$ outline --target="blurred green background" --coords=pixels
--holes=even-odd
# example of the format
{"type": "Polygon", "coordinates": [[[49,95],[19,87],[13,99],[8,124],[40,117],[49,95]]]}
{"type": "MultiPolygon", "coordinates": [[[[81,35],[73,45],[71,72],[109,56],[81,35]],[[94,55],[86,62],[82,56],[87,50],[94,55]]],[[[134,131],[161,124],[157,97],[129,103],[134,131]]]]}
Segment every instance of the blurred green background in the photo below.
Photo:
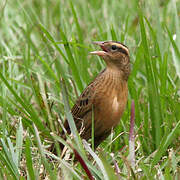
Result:
{"type": "Polygon", "coordinates": [[[29,179],[49,177],[55,179],[60,176],[67,178],[77,179],[87,176],[81,166],[73,166],[58,157],[58,161],[51,153],[43,150],[55,141],[60,141],[57,137],[52,136],[52,132],[59,136],[61,132],[61,122],[65,120],[64,112],[69,110],[63,103],[64,97],[68,98],[71,108],[77,97],[87,85],[105,66],[104,62],[97,57],[89,55],[89,52],[94,50],[93,41],[114,40],[120,41],[129,47],[132,67],[132,71],[128,83],[129,91],[128,104],[125,112],[118,126],[112,132],[111,136],[101,144],[100,148],[107,152],[105,161],[97,152],[97,157],[92,156],[96,162],[99,157],[104,164],[105,172],[102,167],[98,168],[88,161],[88,166],[96,179],[114,178],[113,160],[109,153],[114,153],[114,158],[121,171],[119,175],[123,178],[167,179],[178,179],[180,155],[179,153],[180,117],[180,29],[179,25],[180,7],[180,2],[176,0],[144,0],[126,1],[118,0],[114,1],[106,0],[98,1],[72,0],[0,0],[0,136],[1,140],[0,149],[0,177],[4,178],[17,179],[26,175],[29,179]],[[130,106],[133,98],[135,102],[135,131],[136,165],[133,170],[134,174],[129,170],[126,162],[129,152],[128,146],[129,140],[130,106]],[[58,165],[64,162],[60,169],[63,175],[59,174],[58,165]],[[61,92],[64,85],[68,91],[61,92]],[[48,164],[50,154],[53,162],[48,164]],[[41,164],[44,168],[40,174],[41,164]],[[110,173],[107,168],[112,169],[110,173]],[[60,80],[64,78],[64,83],[60,80]],[[156,169],[152,168],[156,165],[156,169]]]}

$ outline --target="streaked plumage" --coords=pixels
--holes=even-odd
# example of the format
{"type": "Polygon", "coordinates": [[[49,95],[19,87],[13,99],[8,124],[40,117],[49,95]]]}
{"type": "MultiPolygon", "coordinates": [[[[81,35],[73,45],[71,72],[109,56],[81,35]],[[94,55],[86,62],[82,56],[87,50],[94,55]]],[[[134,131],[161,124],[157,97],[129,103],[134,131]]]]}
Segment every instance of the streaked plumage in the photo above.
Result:
{"type": "MultiPolygon", "coordinates": [[[[112,41],[107,41],[103,42],[94,42],[102,48],[102,51],[95,51],[90,53],[93,54],[98,55],[103,58],[106,63],[107,67],[88,85],[79,97],[76,102],[71,111],[76,125],[79,132],[82,138],[88,140],[91,138],[92,116],[92,108],[94,113],[94,126],[95,148],[111,133],[111,128],[116,126],[118,124],[126,106],[128,91],[127,81],[130,73],[130,68],[129,53],[128,48],[124,45],[118,42],[112,41]]],[[[68,122],[66,120],[64,126],[69,134],[70,132],[68,122]]]]}

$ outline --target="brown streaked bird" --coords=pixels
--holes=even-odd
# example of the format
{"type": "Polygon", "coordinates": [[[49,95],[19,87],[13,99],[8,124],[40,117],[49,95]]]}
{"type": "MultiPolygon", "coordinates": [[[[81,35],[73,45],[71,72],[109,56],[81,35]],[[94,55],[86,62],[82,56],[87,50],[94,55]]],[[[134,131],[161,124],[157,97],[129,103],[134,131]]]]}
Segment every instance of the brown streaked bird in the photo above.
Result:
{"type": "MultiPolygon", "coordinates": [[[[112,127],[114,127],[118,124],[126,106],[128,93],[128,87],[127,82],[130,72],[130,62],[129,51],[127,47],[120,42],[112,41],[104,41],[102,42],[94,42],[94,44],[99,45],[102,50],[98,51],[91,52],[91,54],[100,56],[104,60],[106,64],[106,68],[88,85],[79,97],[76,102],[71,111],[78,131],[83,139],[88,140],[91,138],[92,120],[92,110],[94,114],[94,146],[97,147],[111,132],[112,127]]],[[[70,133],[70,129],[67,120],[64,125],[64,126],[68,133],[70,133]]]]}

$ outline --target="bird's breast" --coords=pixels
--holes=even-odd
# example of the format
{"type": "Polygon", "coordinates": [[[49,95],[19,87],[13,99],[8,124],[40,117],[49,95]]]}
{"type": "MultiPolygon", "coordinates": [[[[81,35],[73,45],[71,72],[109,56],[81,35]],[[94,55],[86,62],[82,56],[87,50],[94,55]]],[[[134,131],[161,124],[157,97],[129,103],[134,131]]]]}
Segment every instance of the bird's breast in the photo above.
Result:
{"type": "Polygon", "coordinates": [[[106,90],[106,92],[102,93],[100,97],[97,101],[98,101],[97,104],[98,108],[97,109],[96,116],[98,120],[106,124],[106,126],[111,128],[112,127],[117,125],[123,113],[126,106],[127,100],[128,91],[127,88],[127,83],[117,86],[119,87],[115,86],[112,89],[111,87],[106,90]]]}

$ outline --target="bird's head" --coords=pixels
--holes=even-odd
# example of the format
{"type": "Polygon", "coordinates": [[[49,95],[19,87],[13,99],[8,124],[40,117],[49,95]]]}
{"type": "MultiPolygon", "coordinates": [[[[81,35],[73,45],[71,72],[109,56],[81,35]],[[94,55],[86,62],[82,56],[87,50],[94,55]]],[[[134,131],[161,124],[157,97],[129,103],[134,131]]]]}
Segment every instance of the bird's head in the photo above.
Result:
{"type": "Polygon", "coordinates": [[[100,51],[94,51],[90,54],[97,55],[103,58],[107,65],[107,68],[112,68],[117,69],[123,72],[124,72],[127,77],[128,78],[130,71],[130,62],[129,51],[127,47],[123,44],[119,42],[115,41],[99,41],[93,43],[100,46],[102,50],[100,51]]]}

